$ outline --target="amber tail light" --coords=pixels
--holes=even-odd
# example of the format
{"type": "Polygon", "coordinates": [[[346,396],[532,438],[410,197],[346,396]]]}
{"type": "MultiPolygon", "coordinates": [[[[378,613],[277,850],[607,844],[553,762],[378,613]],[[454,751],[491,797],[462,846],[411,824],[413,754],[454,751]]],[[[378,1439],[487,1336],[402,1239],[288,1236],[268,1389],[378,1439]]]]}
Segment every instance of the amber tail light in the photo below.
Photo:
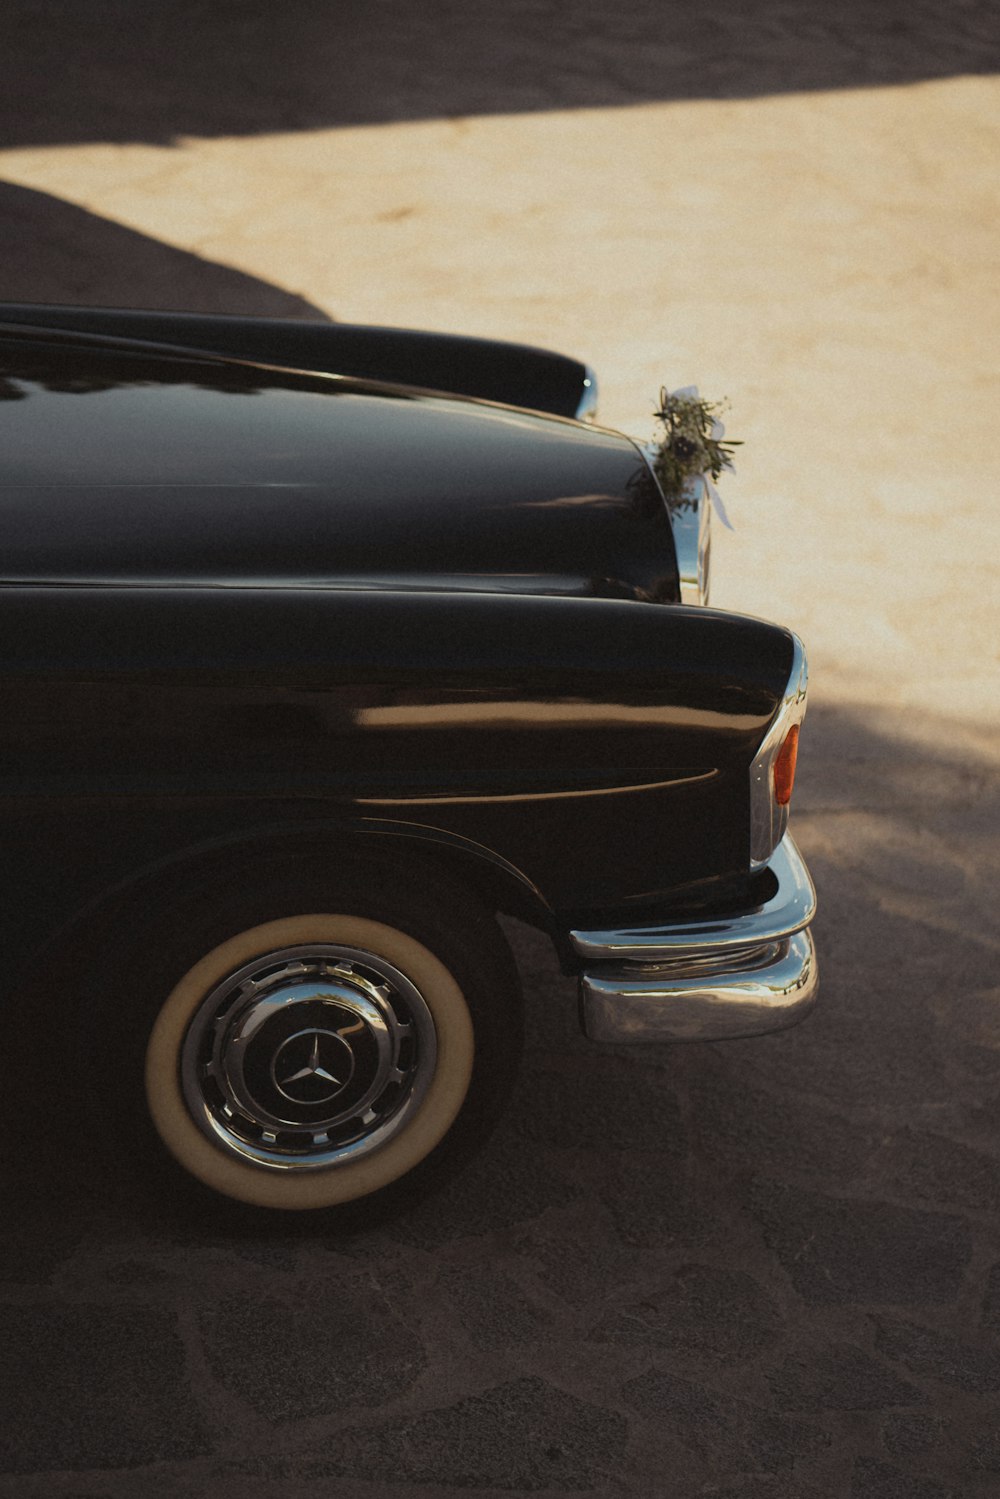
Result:
{"type": "Polygon", "coordinates": [[[799,725],[795,724],[789,729],[774,763],[773,772],[774,796],[778,806],[787,806],[792,796],[796,768],[799,734],[799,725]]]}
{"type": "Polygon", "coordinates": [[[798,637],[793,637],[793,655],[788,679],[781,701],[750,768],[750,870],[763,869],[786,832],[796,764],[799,730],[806,709],[808,674],[805,654],[798,637]]]}

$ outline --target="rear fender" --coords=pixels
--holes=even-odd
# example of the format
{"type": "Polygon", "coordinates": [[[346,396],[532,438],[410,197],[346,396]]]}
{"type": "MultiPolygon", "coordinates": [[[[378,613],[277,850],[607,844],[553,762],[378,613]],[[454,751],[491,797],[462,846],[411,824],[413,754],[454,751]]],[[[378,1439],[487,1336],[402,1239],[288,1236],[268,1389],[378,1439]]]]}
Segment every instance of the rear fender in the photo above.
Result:
{"type": "Polygon", "coordinates": [[[512,891],[542,920],[594,926],[585,914],[707,901],[749,877],[749,768],[781,701],[792,659],[793,637],[774,626],[698,608],[535,596],[287,589],[24,586],[0,589],[0,798],[5,856],[19,876],[3,914],[10,950],[25,950],[27,930],[54,929],[88,898],[161,860],[186,856],[202,842],[307,819],[418,842],[426,855],[465,863],[492,895],[512,891]]]}
{"type": "Polygon", "coordinates": [[[593,419],[596,413],[596,379],[591,370],[579,361],[554,352],[503,341],[400,329],[184,313],[0,303],[0,321],[136,340],[249,361],[461,395],[579,419],[593,419]]]}

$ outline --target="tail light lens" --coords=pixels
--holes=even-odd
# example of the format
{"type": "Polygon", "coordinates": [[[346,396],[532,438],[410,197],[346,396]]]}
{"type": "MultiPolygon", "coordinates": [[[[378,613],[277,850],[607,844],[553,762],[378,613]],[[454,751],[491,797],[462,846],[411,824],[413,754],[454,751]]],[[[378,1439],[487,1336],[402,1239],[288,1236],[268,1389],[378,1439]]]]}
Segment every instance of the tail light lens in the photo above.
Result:
{"type": "Polygon", "coordinates": [[[775,801],[780,806],[787,806],[791,800],[796,768],[799,733],[799,725],[795,724],[788,731],[774,764],[773,776],[775,801]]]}
{"type": "Polygon", "coordinates": [[[783,699],[750,769],[750,867],[754,870],[764,867],[787,829],[788,805],[791,798],[795,774],[800,727],[806,708],[808,674],[805,655],[800,641],[793,636],[793,659],[783,699]]]}

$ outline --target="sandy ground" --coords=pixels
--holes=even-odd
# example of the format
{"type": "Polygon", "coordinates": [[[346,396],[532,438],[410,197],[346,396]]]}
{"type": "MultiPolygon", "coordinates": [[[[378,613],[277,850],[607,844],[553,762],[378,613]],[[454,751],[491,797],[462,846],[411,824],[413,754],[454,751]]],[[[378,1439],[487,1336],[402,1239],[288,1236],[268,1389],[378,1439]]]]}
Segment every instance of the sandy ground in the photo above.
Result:
{"type": "MultiPolygon", "coordinates": [[[[796,827],[822,889],[825,1010],[788,1039],[648,1056],[599,1061],[553,1021],[537,1033],[527,1076],[566,1112],[531,1103],[492,1158],[505,1205],[471,1188],[430,1217],[349,1254],[328,1246],[184,1244],[87,1215],[38,1277],[22,1275],[18,1235],[7,1305],[27,1349],[32,1307],[72,1342],[90,1326],[81,1308],[111,1306],[100,1335],[130,1308],[180,1361],[163,1388],[152,1378],[134,1438],[111,1439],[113,1395],[48,1436],[28,1422],[0,1491],[11,1495],[165,1493],[271,1494],[603,1493],[935,1499],[996,1492],[1000,1330],[997,935],[1000,623],[997,398],[1000,101],[995,14],[989,5],[847,7],[835,23],[803,0],[743,7],[616,6],[290,6],[281,31],[261,7],[161,5],[144,44],[109,0],[89,30],[58,7],[21,0],[0,165],[5,297],[317,316],[512,337],[586,357],[602,379],[601,419],[645,438],[661,383],[731,399],[730,433],[746,442],[724,494],[737,530],[716,537],[714,603],[787,622],[806,639],[814,676],[796,827]],[[332,1277],[371,1325],[354,1388],[337,1373],[329,1396],[298,1292],[332,1277]],[[277,1357],[283,1309],[303,1353],[304,1383],[277,1357]],[[605,1131],[588,1123],[577,1089],[596,1089],[615,1118],[605,1131]],[[209,1299],[216,1276],[233,1317],[223,1326],[209,1299]],[[525,1155],[540,1162],[542,1192],[522,1178],[525,1155]],[[649,1184],[680,1205],[673,1219],[649,1184]]],[[[530,938],[520,937],[536,995],[572,1005],[530,938]]],[[[67,1381],[56,1337],[44,1378],[67,1381]]],[[[321,1336],[346,1336],[327,1310],[321,1336]]]]}
{"type": "MultiPolygon", "coordinates": [[[[747,443],[727,492],[738,532],[717,549],[716,603],[785,620],[808,640],[822,698],[910,708],[976,725],[997,724],[1000,697],[995,688],[1000,611],[994,572],[1000,544],[1000,450],[989,440],[997,404],[995,351],[1000,343],[996,220],[1000,119],[993,77],[962,77],[897,86],[724,101],[685,101],[174,141],[30,147],[0,153],[2,177],[199,258],[153,292],[158,305],[203,305],[199,260],[223,265],[294,294],[332,318],[503,336],[560,348],[588,359],[603,381],[602,420],[648,437],[658,387],[691,384],[732,402],[730,429],[747,443]]],[[[12,296],[147,302],[150,290],[102,263],[70,285],[47,278],[34,243],[29,262],[7,275],[12,296]]]]}

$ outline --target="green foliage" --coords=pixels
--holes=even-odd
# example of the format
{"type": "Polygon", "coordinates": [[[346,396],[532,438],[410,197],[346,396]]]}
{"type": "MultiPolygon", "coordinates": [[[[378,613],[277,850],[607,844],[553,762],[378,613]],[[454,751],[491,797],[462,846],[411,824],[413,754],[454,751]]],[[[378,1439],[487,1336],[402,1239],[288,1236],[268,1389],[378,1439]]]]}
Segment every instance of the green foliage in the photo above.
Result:
{"type": "Polygon", "coordinates": [[[676,502],[685,498],[685,487],[688,482],[708,474],[714,482],[726,470],[734,470],[731,452],[740,442],[723,440],[725,429],[717,417],[726,405],[704,401],[694,392],[681,391],[673,393],[662,387],[660,394],[660,408],[653,413],[665,430],[655,441],[653,464],[654,470],[667,498],[676,502]]]}

